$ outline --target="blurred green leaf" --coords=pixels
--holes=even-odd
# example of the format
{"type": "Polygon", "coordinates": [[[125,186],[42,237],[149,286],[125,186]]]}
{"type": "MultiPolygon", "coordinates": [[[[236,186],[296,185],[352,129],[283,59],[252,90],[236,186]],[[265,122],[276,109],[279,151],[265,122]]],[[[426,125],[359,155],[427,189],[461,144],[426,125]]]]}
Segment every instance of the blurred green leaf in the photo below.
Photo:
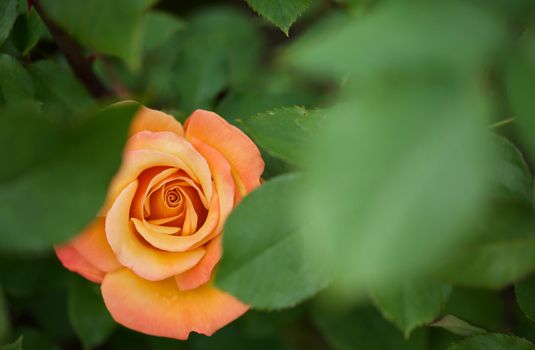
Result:
{"type": "Polygon", "coordinates": [[[4,342],[9,330],[10,326],[8,311],[8,310],[4,296],[2,292],[2,289],[0,287],[0,343],[4,342]]]}
{"type": "Polygon", "coordinates": [[[25,328],[17,330],[17,334],[22,334],[22,338],[24,339],[24,350],[61,350],[58,346],[54,345],[47,335],[41,331],[33,328],[25,328]]]}
{"type": "Polygon", "coordinates": [[[94,102],[87,91],[75,77],[69,67],[51,60],[41,60],[31,64],[28,68],[28,70],[33,80],[36,92],[36,97],[44,103],[43,108],[50,115],[67,115],[72,123],[74,115],[88,109],[94,102]]]}
{"type": "Polygon", "coordinates": [[[486,333],[484,329],[472,325],[464,320],[452,315],[445,315],[445,316],[431,324],[432,327],[439,327],[447,330],[455,334],[463,336],[469,336],[486,333]]]}
{"type": "Polygon", "coordinates": [[[501,191],[502,195],[514,199],[525,202],[526,204],[531,205],[533,201],[533,178],[524,158],[520,151],[510,141],[498,135],[495,139],[496,143],[496,157],[495,168],[491,173],[494,179],[498,191],[501,191]]]}
{"type": "Polygon", "coordinates": [[[383,289],[372,290],[371,294],[374,302],[385,318],[391,321],[408,337],[415,328],[433,321],[439,315],[448,299],[451,291],[451,287],[442,283],[429,280],[424,280],[420,281],[408,281],[402,284],[400,287],[387,290],[383,289]]]}
{"type": "Polygon", "coordinates": [[[69,291],[69,315],[71,322],[85,349],[92,349],[102,344],[111,333],[117,326],[105,306],[100,292],[99,286],[77,276],[73,276],[71,280],[69,291]]]}
{"type": "Polygon", "coordinates": [[[302,180],[300,176],[293,174],[279,177],[266,183],[246,197],[233,212],[226,222],[223,242],[225,253],[218,267],[215,281],[216,285],[253,307],[264,309],[274,309],[292,306],[314,294],[327,285],[329,280],[323,264],[316,261],[304,251],[303,241],[307,239],[308,227],[293,220],[291,202],[286,199],[292,196],[302,180]]]}
{"type": "MultiPolygon", "coordinates": [[[[50,249],[52,245],[64,241],[82,230],[97,213],[104,200],[109,181],[119,166],[130,120],[138,108],[137,104],[129,103],[112,106],[92,115],[87,122],[69,131],[62,147],[56,147],[46,160],[35,164],[26,164],[27,168],[19,169],[21,173],[12,173],[10,178],[0,182],[0,249],[4,251],[36,251],[50,249]]],[[[40,136],[37,140],[62,135],[52,128],[40,130],[40,124],[20,118],[0,117],[2,135],[16,134],[22,128],[40,136]],[[38,135],[42,131],[44,136],[38,135]]],[[[25,149],[17,149],[4,137],[0,137],[1,149],[12,149],[11,153],[7,153],[4,161],[9,164],[29,151],[35,153],[38,148],[44,146],[31,139],[27,140],[25,149]]]]}
{"type": "Polygon", "coordinates": [[[506,67],[506,81],[507,93],[511,106],[516,117],[515,122],[518,131],[530,152],[531,156],[535,156],[535,100],[533,99],[532,92],[535,88],[535,25],[532,26],[526,30],[518,41],[506,67]]]}
{"type": "Polygon", "coordinates": [[[446,280],[455,284],[466,286],[481,287],[499,289],[513,282],[535,270],[535,256],[533,252],[535,249],[535,237],[525,237],[515,239],[500,241],[495,241],[482,244],[473,245],[466,249],[466,253],[450,262],[447,267],[441,270],[440,276],[446,280]]]}
{"type": "Polygon", "coordinates": [[[198,108],[212,109],[214,98],[225,88],[229,86],[235,87],[251,76],[255,71],[259,62],[262,45],[262,37],[250,19],[241,13],[230,9],[220,8],[212,8],[197,13],[187,20],[189,24],[186,30],[179,32],[176,40],[178,51],[173,62],[172,70],[168,69],[162,72],[163,76],[170,84],[169,94],[172,99],[176,99],[177,93],[181,101],[181,109],[188,113],[198,108]]]}
{"type": "Polygon", "coordinates": [[[23,337],[21,336],[14,342],[13,343],[1,346],[0,345],[0,350],[23,350],[22,343],[23,345],[23,337]]]}
{"type": "Polygon", "coordinates": [[[519,282],[515,285],[515,289],[517,302],[520,308],[525,315],[531,320],[535,322],[535,275],[533,275],[519,282]]]}
{"type": "Polygon", "coordinates": [[[436,82],[403,80],[393,85],[387,78],[376,86],[371,86],[352,102],[340,106],[326,116],[330,119],[321,136],[309,150],[309,166],[314,172],[304,194],[295,198],[303,216],[312,223],[308,234],[311,247],[319,254],[330,254],[326,261],[334,263],[333,269],[339,275],[341,285],[362,290],[369,284],[391,284],[402,278],[430,270],[451,255],[449,250],[468,239],[466,230],[481,213],[481,205],[488,188],[489,151],[488,136],[485,132],[486,102],[475,85],[435,78],[436,82]]]}
{"type": "Polygon", "coordinates": [[[503,295],[499,291],[495,291],[482,289],[472,289],[455,287],[452,292],[447,304],[444,309],[444,314],[451,314],[463,319],[472,324],[482,327],[491,331],[496,331],[504,328],[505,307],[503,295]]]}
{"type": "Polygon", "coordinates": [[[348,310],[342,314],[330,311],[320,309],[314,313],[314,321],[330,345],[337,350],[361,350],[382,349],[411,350],[422,350],[426,349],[426,334],[422,331],[416,331],[408,340],[403,337],[401,332],[382,318],[372,307],[362,307],[348,310]]]}
{"type": "Polygon", "coordinates": [[[534,350],[535,346],[526,340],[512,336],[501,334],[490,334],[486,335],[479,335],[460,342],[449,347],[448,350],[534,350]]]}
{"type": "Polygon", "coordinates": [[[422,74],[431,68],[436,69],[457,69],[466,74],[483,62],[489,62],[492,53],[499,48],[504,38],[503,24],[498,18],[466,1],[431,2],[419,0],[408,2],[390,1],[382,2],[367,16],[353,20],[341,26],[333,26],[319,36],[308,36],[292,45],[283,57],[285,61],[300,69],[307,69],[316,73],[327,72],[346,74],[350,73],[363,77],[385,70],[392,72],[401,69],[417,74],[422,74]]]}
{"type": "Polygon", "coordinates": [[[42,20],[33,7],[28,16],[26,12],[27,4],[22,5],[25,7],[24,12],[20,14],[13,28],[11,37],[15,45],[24,57],[37,45],[37,44],[43,35],[45,35],[46,31],[44,24],[42,20]]]}
{"type": "Polygon", "coordinates": [[[1,46],[8,36],[15,22],[18,13],[17,8],[18,0],[0,0],[0,44],[1,46]]]}
{"type": "Polygon", "coordinates": [[[18,61],[9,55],[4,54],[0,54],[0,80],[1,104],[8,106],[12,106],[19,105],[33,99],[34,93],[34,87],[30,76],[18,61]]]}
{"type": "Polygon", "coordinates": [[[184,22],[173,15],[162,11],[151,11],[146,16],[146,21],[147,21],[143,47],[145,51],[149,51],[167,42],[177,31],[185,28],[186,26],[185,22],[184,22]]]}
{"type": "Polygon", "coordinates": [[[0,257],[0,282],[7,296],[19,299],[35,298],[40,294],[51,291],[57,291],[66,288],[68,279],[70,272],[59,263],[58,259],[55,255],[40,257],[0,257]]]}
{"type": "Polygon", "coordinates": [[[310,0],[245,0],[251,8],[260,15],[270,21],[278,27],[288,36],[290,27],[307,8],[310,4],[310,0]]]}
{"type": "Polygon", "coordinates": [[[255,115],[249,118],[237,120],[238,122],[253,139],[258,144],[274,156],[294,164],[303,164],[303,159],[304,151],[311,142],[313,137],[321,129],[321,125],[325,118],[322,111],[308,111],[302,107],[284,107],[255,115]]]}
{"type": "Polygon", "coordinates": [[[156,2],[156,0],[90,0],[79,2],[60,0],[42,0],[41,2],[46,12],[50,15],[52,19],[82,43],[91,49],[101,53],[112,55],[123,59],[131,69],[139,69],[141,62],[141,53],[145,21],[144,15],[148,8],[156,2]]]}

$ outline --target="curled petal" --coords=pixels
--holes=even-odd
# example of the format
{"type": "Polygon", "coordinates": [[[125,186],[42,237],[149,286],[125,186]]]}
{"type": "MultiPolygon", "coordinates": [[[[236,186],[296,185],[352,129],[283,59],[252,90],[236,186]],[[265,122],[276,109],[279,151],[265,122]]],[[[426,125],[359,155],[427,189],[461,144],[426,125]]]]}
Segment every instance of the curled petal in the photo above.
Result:
{"type": "Polygon", "coordinates": [[[153,246],[164,251],[171,252],[185,252],[191,249],[195,249],[211,239],[219,233],[217,230],[219,221],[219,202],[217,192],[214,192],[205,222],[194,234],[184,236],[164,235],[151,230],[138,231],[141,236],[153,246]]]}
{"type": "Polygon", "coordinates": [[[208,283],[198,288],[180,292],[173,278],[157,282],[151,282],[140,278],[127,269],[122,269],[106,275],[102,284],[102,292],[105,303],[113,318],[119,323],[127,327],[146,334],[186,340],[190,332],[195,332],[210,335],[219,329],[237,318],[247,311],[248,307],[229,295],[217,289],[208,283]]]}
{"type": "Polygon", "coordinates": [[[178,286],[181,291],[184,291],[196,288],[208,282],[211,278],[215,266],[220,259],[222,250],[221,243],[221,236],[218,236],[209,242],[205,247],[206,253],[202,260],[193,268],[181,274],[176,276],[176,281],[178,286]]]}
{"type": "Polygon", "coordinates": [[[69,270],[77,273],[89,280],[96,283],[101,283],[104,277],[105,273],[101,271],[92,265],[83,258],[72,245],[68,244],[64,245],[55,247],[55,251],[57,256],[64,266],[66,268],[69,270]]]}
{"type": "MultiPolygon", "coordinates": [[[[131,202],[136,192],[138,184],[137,179],[127,186],[119,195],[110,209],[106,218],[105,228],[108,241],[117,258],[123,266],[128,267],[138,275],[148,280],[155,281],[165,279],[188,270],[197,264],[205,254],[204,248],[198,248],[193,250],[176,253],[172,253],[158,250],[147,246],[138,238],[137,233],[133,231],[129,214],[131,202]]],[[[167,235],[160,235],[164,237],[170,237],[167,235]]]]}
{"type": "Polygon", "coordinates": [[[238,186],[241,197],[259,185],[259,180],[264,168],[264,162],[256,145],[241,130],[230,124],[218,115],[212,112],[201,110],[196,110],[187,120],[185,124],[185,137],[190,140],[194,137],[201,142],[206,144],[220,152],[229,162],[232,168],[232,174],[238,186]]]}
{"type": "Polygon", "coordinates": [[[150,131],[155,132],[166,131],[171,132],[179,136],[184,136],[182,125],[172,116],[165,113],[142,106],[138,111],[132,122],[130,129],[130,135],[132,135],[142,131],[150,131]]]}

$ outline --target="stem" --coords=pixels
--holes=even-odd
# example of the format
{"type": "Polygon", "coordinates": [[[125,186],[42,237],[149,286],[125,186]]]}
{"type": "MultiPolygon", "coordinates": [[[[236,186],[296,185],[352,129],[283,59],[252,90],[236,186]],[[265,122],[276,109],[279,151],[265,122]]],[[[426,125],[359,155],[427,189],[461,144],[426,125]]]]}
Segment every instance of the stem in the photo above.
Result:
{"type": "Polygon", "coordinates": [[[62,29],[52,20],[44,10],[41,4],[37,0],[33,0],[32,4],[52,35],[58,47],[65,57],[71,68],[75,76],[82,82],[93,97],[99,98],[112,96],[110,92],[99,79],[93,71],[91,63],[82,53],[82,47],[62,29]]]}

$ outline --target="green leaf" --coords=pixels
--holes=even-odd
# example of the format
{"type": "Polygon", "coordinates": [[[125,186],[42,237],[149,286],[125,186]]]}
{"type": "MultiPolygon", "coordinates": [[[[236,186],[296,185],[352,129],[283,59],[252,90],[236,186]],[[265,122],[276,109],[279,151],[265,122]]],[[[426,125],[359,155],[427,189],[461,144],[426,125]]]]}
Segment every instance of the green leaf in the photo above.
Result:
{"type": "Polygon", "coordinates": [[[24,327],[16,330],[16,334],[21,334],[24,340],[24,350],[60,350],[60,348],[53,343],[47,334],[37,329],[33,328],[24,327]]]}
{"type": "Polygon", "coordinates": [[[531,343],[524,339],[502,334],[490,334],[486,335],[475,336],[469,339],[460,342],[449,347],[448,350],[535,350],[535,346],[531,343]]]}
{"type": "Polygon", "coordinates": [[[450,262],[447,266],[440,271],[440,277],[454,284],[466,286],[492,288],[497,289],[502,288],[535,270],[535,256],[533,252],[535,249],[535,237],[529,236],[510,240],[496,241],[478,244],[467,247],[466,252],[459,257],[450,262]]]}
{"type": "Polygon", "coordinates": [[[92,349],[102,344],[116,327],[117,325],[110,315],[104,304],[98,285],[92,283],[77,276],[73,276],[71,280],[69,291],[69,315],[71,322],[85,349],[92,349]]]}
{"type": "Polygon", "coordinates": [[[310,70],[315,74],[327,72],[342,74],[350,73],[363,77],[373,75],[380,71],[391,72],[400,69],[420,74],[429,69],[460,69],[467,73],[472,69],[489,60],[493,53],[504,39],[504,30],[501,22],[487,12],[467,2],[459,1],[437,2],[417,1],[407,2],[380,2],[370,14],[361,18],[355,18],[346,24],[333,26],[323,34],[320,39],[316,36],[305,37],[289,47],[283,58],[297,68],[310,70]]]}
{"type": "Polygon", "coordinates": [[[310,4],[310,0],[245,0],[251,8],[260,15],[270,21],[278,27],[288,36],[290,27],[307,8],[310,4]]]}
{"type": "Polygon", "coordinates": [[[165,43],[179,30],[184,29],[185,23],[176,17],[168,13],[161,11],[151,11],[146,16],[146,32],[144,38],[144,51],[149,51],[165,43]]]}
{"type": "Polygon", "coordinates": [[[30,76],[18,61],[9,55],[4,54],[0,54],[0,93],[1,91],[0,102],[7,106],[19,105],[33,99],[34,93],[34,87],[30,76]]]}
{"type": "Polygon", "coordinates": [[[21,336],[14,342],[13,343],[1,346],[0,345],[0,350],[23,350],[22,343],[23,345],[23,337],[21,336]]]}
{"type": "Polygon", "coordinates": [[[515,286],[515,290],[517,302],[520,307],[522,311],[530,320],[535,321],[535,275],[533,275],[519,282],[515,286]]]}
{"type": "Polygon", "coordinates": [[[46,12],[50,15],[52,19],[87,47],[98,52],[115,56],[124,60],[134,70],[140,67],[140,62],[145,21],[144,14],[149,7],[154,4],[157,0],[90,0],[78,3],[70,1],[56,0],[46,0],[41,2],[46,12]]]}
{"type": "Polygon", "coordinates": [[[287,199],[292,197],[303,178],[297,175],[286,175],[271,180],[244,198],[227,220],[224,231],[223,244],[225,253],[218,267],[215,284],[246,303],[256,308],[273,309],[292,306],[314,294],[327,285],[328,277],[323,265],[314,260],[309,256],[304,243],[308,230],[306,226],[294,220],[291,204],[287,199]]]}
{"type": "Polygon", "coordinates": [[[17,8],[18,0],[0,0],[0,45],[2,45],[7,38],[12,28],[18,14],[17,8]]]}
{"type": "Polygon", "coordinates": [[[33,7],[29,15],[26,12],[27,5],[25,2],[24,7],[25,7],[24,12],[20,14],[13,28],[11,37],[15,45],[20,51],[23,56],[26,56],[37,44],[41,38],[46,32],[45,26],[42,20],[33,7]]]}
{"type": "Polygon", "coordinates": [[[177,93],[180,99],[181,107],[186,114],[198,108],[213,109],[214,98],[228,86],[237,87],[255,74],[260,60],[263,41],[258,29],[249,18],[240,12],[226,8],[212,8],[196,13],[188,19],[188,26],[184,31],[180,31],[172,43],[177,48],[175,53],[164,51],[163,55],[174,55],[171,67],[162,67],[158,73],[162,75],[162,80],[153,83],[155,89],[161,90],[163,86],[168,85],[168,90],[164,92],[167,98],[175,103],[177,93]]]}
{"type": "Polygon", "coordinates": [[[415,328],[433,321],[438,316],[449,297],[451,290],[450,286],[440,283],[428,280],[423,281],[408,281],[404,283],[398,288],[391,290],[380,289],[371,291],[373,302],[379,309],[386,319],[390,320],[402,330],[407,338],[415,328]]]}
{"type": "Polygon", "coordinates": [[[73,116],[80,112],[88,109],[94,102],[87,91],[74,76],[68,66],[49,60],[42,60],[33,63],[28,67],[28,71],[33,79],[36,92],[36,98],[44,102],[43,108],[50,115],[67,115],[71,121],[73,116]]]}
{"type": "Polygon", "coordinates": [[[249,118],[238,121],[254,140],[258,144],[274,156],[294,164],[303,164],[303,157],[308,146],[313,138],[321,128],[324,117],[321,111],[308,111],[301,107],[284,107],[278,109],[258,114],[249,118]]]}
{"type": "Polygon", "coordinates": [[[528,205],[531,205],[533,201],[533,178],[526,162],[523,156],[516,146],[504,137],[498,136],[495,138],[496,150],[496,155],[495,169],[491,172],[497,189],[496,194],[502,197],[514,199],[522,201],[528,205]]]}
{"type": "Polygon", "coordinates": [[[0,289],[0,343],[3,343],[8,333],[10,324],[9,323],[9,319],[8,310],[4,296],[2,292],[2,289],[0,289]]]}
{"type": "Polygon", "coordinates": [[[50,249],[52,245],[63,241],[80,232],[95,216],[103,203],[109,182],[119,165],[130,121],[139,106],[134,103],[115,105],[96,113],[81,125],[66,131],[59,130],[49,125],[45,128],[40,128],[47,123],[36,118],[10,115],[0,117],[0,139],[1,149],[11,150],[5,154],[5,164],[15,163],[20,166],[0,183],[0,249],[14,251],[34,251],[50,249]],[[16,135],[22,131],[27,135],[36,135],[35,140],[29,136],[23,143],[16,137],[9,138],[10,134],[16,135]],[[31,153],[30,160],[22,165],[15,160],[20,157],[27,157],[27,153],[31,153]],[[38,159],[33,155],[46,153],[45,160],[38,159]],[[36,151],[41,147],[51,153],[36,151]],[[49,148],[48,142],[55,144],[49,148]],[[21,150],[18,145],[25,145],[21,150]],[[54,138],[62,139],[57,142],[54,138]]]}
{"type": "Polygon", "coordinates": [[[519,39],[506,67],[506,79],[507,95],[516,118],[515,122],[518,131],[523,140],[526,144],[531,155],[535,156],[535,117],[535,102],[530,92],[535,88],[535,49],[535,26],[532,25],[531,28],[527,28],[524,33],[519,39]]]}
{"type": "Polygon", "coordinates": [[[483,334],[487,331],[479,327],[474,326],[464,320],[452,315],[445,315],[445,316],[431,324],[432,327],[439,327],[447,330],[454,334],[465,336],[470,336],[474,335],[483,334]]]}
{"type": "Polygon", "coordinates": [[[417,331],[412,335],[410,339],[405,339],[399,331],[392,325],[386,321],[372,307],[363,307],[349,310],[343,314],[325,310],[317,311],[313,313],[315,323],[323,334],[330,345],[337,350],[363,350],[380,349],[411,350],[423,350],[427,348],[426,343],[427,343],[424,331],[417,331]]]}

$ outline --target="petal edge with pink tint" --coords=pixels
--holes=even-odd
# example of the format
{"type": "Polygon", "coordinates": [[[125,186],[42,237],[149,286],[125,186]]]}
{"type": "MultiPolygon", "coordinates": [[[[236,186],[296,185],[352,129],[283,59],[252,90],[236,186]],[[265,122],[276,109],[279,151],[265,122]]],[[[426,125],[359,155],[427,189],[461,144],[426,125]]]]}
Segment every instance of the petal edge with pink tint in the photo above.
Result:
{"type": "Polygon", "coordinates": [[[81,256],[73,246],[69,244],[64,245],[55,247],[55,251],[58,258],[62,263],[64,267],[71,271],[75,272],[79,274],[85,278],[93,282],[97,283],[101,283],[105,275],[104,271],[101,271],[92,265],[81,256]]]}
{"type": "Polygon", "coordinates": [[[216,331],[234,320],[246,312],[249,308],[230,295],[212,286],[208,283],[196,289],[180,292],[173,278],[157,282],[151,282],[140,278],[126,268],[105,275],[101,288],[104,301],[113,318],[119,323],[136,331],[151,335],[186,340],[192,331],[210,336],[216,331]]]}

